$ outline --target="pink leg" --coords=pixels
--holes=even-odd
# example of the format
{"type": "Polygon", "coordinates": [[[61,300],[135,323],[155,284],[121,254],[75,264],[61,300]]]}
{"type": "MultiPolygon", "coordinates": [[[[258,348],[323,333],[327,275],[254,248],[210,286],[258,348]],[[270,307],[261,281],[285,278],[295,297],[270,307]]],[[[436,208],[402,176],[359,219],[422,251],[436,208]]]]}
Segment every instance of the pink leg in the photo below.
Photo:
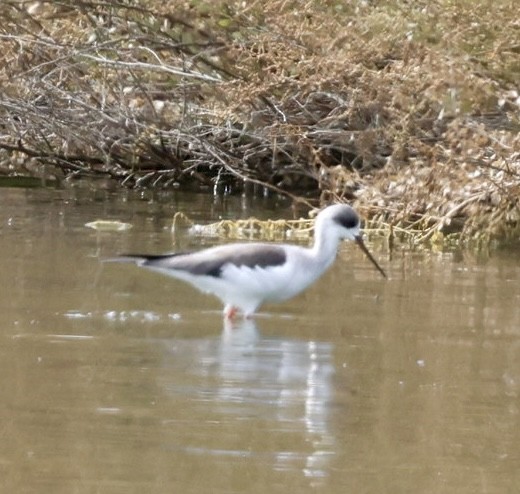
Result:
{"type": "Polygon", "coordinates": [[[226,306],[224,310],[224,317],[227,319],[231,320],[235,318],[238,313],[239,312],[237,308],[233,306],[226,306]]]}

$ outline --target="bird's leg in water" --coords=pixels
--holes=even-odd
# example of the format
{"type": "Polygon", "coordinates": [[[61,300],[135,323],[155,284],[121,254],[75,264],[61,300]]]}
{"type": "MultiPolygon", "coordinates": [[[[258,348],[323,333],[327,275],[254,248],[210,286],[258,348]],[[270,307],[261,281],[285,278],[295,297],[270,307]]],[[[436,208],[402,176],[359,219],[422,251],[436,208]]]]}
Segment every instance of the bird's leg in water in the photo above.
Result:
{"type": "Polygon", "coordinates": [[[239,311],[238,310],[236,307],[229,305],[227,305],[224,310],[224,315],[226,319],[231,320],[235,319],[235,318],[239,311]]]}

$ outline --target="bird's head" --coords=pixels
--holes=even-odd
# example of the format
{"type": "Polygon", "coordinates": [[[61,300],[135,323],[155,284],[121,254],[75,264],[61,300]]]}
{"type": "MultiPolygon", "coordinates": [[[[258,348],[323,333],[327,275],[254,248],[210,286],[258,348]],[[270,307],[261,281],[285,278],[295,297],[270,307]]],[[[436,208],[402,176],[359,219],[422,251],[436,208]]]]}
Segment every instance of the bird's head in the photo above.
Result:
{"type": "Polygon", "coordinates": [[[386,278],[386,274],[369,251],[362,239],[361,224],[359,216],[355,210],[350,206],[346,204],[335,204],[324,209],[317,215],[315,229],[318,235],[323,231],[327,231],[328,236],[334,234],[339,239],[348,239],[356,242],[361,249],[374,265],[379,272],[386,278]]]}

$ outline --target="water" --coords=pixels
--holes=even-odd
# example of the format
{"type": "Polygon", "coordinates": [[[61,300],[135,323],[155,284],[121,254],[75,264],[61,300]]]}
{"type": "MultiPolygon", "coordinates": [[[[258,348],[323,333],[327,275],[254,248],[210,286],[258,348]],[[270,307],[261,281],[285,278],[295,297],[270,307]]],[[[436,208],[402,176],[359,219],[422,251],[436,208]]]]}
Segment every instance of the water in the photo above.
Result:
{"type": "MultiPolygon", "coordinates": [[[[354,245],[345,244],[333,269],[305,294],[281,305],[264,306],[256,320],[225,325],[219,302],[175,281],[130,266],[99,264],[99,258],[119,252],[172,250],[172,239],[168,229],[173,212],[183,209],[198,220],[237,215],[278,216],[284,204],[182,195],[138,198],[71,191],[12,190],[0,189],[0,492],[36,493],[208,493],[322,492],[331,493],[516,493],[520,484],[520,333],[520,257],[514,252],[483,258],[465,255],[398,252],[391,259],[378,252],[378,258],[391,276],[385,282],[354,245]],[[130,231],[97,233],[83,224],[103,217],[133,223],[130,231]]],[[[181,238],[184,248],[200,246],[200,239],[181,238]]]]}

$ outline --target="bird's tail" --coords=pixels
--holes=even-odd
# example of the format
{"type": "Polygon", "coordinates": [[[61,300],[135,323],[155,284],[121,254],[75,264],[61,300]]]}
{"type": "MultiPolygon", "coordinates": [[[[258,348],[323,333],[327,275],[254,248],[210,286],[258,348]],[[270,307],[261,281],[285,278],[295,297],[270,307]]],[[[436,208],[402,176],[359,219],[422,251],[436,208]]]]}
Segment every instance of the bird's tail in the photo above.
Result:
{"type": "Polygon", "coordinates": [[[134,263],[139,266],[143,266],[150,263],[153,263],[153,261],[158,261],[165,258],[170,258],[174,256],[181,254],[179,252],[174,254],[147,255],[135,254],[124,254],[116,257],[103,259],[102,262],[107,262],[130,263],[134,263]]]}

